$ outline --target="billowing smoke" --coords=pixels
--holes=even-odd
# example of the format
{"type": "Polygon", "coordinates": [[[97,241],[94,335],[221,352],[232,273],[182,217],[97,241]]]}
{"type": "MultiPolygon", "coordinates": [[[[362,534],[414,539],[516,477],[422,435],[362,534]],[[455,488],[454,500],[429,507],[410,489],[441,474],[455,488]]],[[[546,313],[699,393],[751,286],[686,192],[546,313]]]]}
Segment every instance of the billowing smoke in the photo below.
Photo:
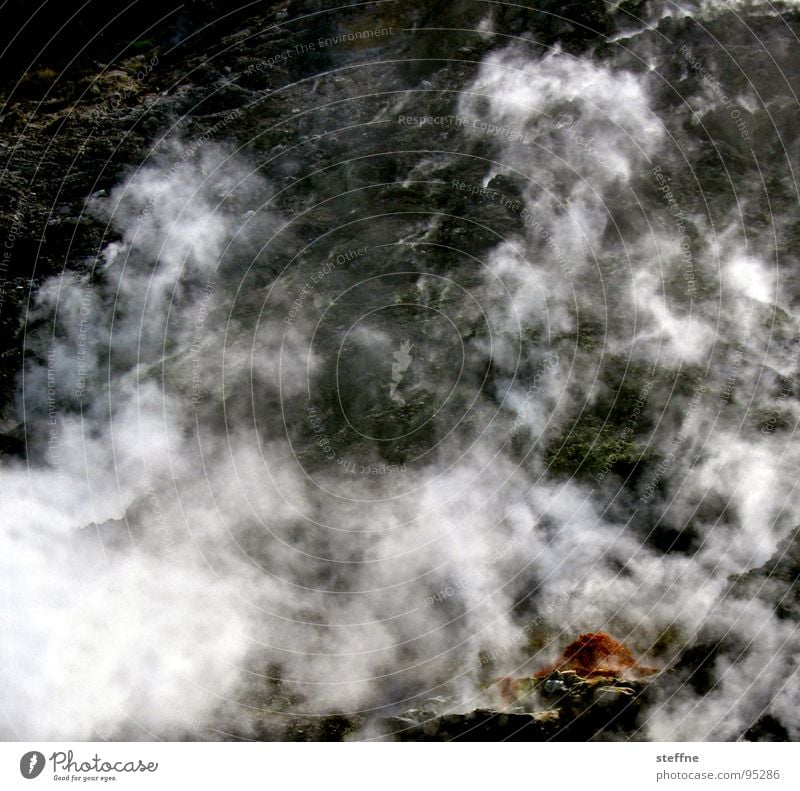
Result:
{"type": "MultiPolygon", "coordinates": [[[[733,209],[710,216],[680,177],[699,146],[687,130],[690,112],[714,115],[722,99],[705,83],[702,102],[665,117],[658,72],[553,51],[537,57],[513,44],[489,53],[455,103],[447,127],[465,158],[421,151],[397,183],[397,216],[378,215],[354,231],[357,171],[314,188],[335,196],[287,209],[268,168],[214,143],[165,146],[106,197],[92,198],[88,210],[108,223],[109,238],[96,259],[42,285],[29,318],[28,359],[20,383],[19,409],[27,431],[29,462],[5,463],[0,473],[3,568],[7,739],[147,738],[248,731],[259,719],[339,711],[384,714],[438,694],[465,710],[492,697],[481,686],[495,675],[527,672],[555,656],[580,631],[609,631],[663,668],[693,644],[716,643],[713,687],[674,683],[642,725],[650,738],[736,738],[766,710],[788,725],[798,702],[795,629],[761,598],[730,593],[731,576],[766,563],[796,522],[798,450],[790,443],[799,413],[791,386],[800,353],[794,294],[786,290],[766,233],[750,239],[733,209]],[[434,183],[425,213],[404,212],[402,202],[419,181],[434,183]],[[479,219],[502,228],[474,245],[449,243],[474,233],[479,219]],[[315,235],[302,222],[316,211],[321,219],[315,235]],[[456,200],[465,221],[451,230],[456,200]],[[466,153],[482,170],[465,172],[466,153]]],[[[392,98],[393,108],[407,114],[411,97],[392,98]]]]}
{"type": "MultiPolygon", "coordinates": [[[[563,523],[553,544],[577,564],[568,575],[574,586],[562,617],[577,632],[613,625],[632,639],[677,630],[682,641],[719,640],[733,646],[716,657],[717,686],[700,698],[690,684],[676,690],[646,723],[653,738],[736,737],[762,712],[796,697],[793,653],[798,645],[794,627],[759,600],[722,600],[733,573],[764,564],[795,525],[799,504],[794,469],[799,459],[791,439],[799,416],[793,386],[800,351],[790,295],[778,287],[780,277],[769,238],[744,238],[738,216],[719,228],[682,206],[674,158],[683,154],[677,128],[653,111],[649,95],[656,82],[557,53],[533,63],[513,48],[486,58],[473,90],[462,100],[462,113],[474,112],[475,94],[489,96],[489,113],[530,140],[529,147],[503,141],[500,162],[521,174],[529,221],[525,237],[497,247],[488,264],[511,289],[509,325],[521,317],[544,338],[561,338],[558,368],[549,367],[544,386],[533,387],[510,366],[505,372],[511,396],[505,403],[529,425],[531,437],[545,437],[555,421],[559,440],[571,444],[554,415],[563,414],[580,433],[583,415],[612,400],[599,379],[610,361],[635,375],[622,421],[615,404],[601,412],[614,430],[592,425],[591,441],[605,446],[610,460],[571,496],[593,503],[601,517],[567,540],[563,523]],[[580,347],[581,323],[603,328],[589,352],[580,347]],[[648,459],[642,479],[616,462],[648,459]],[[691,540],[691,553],[667,552],[685,540],[691,540]],[[626,229],[618,223],[627,202],[626,229]],[[562,249],[570,270],[558,265],[562,249]],[[527,408],[533,390],[538,409],[527,408]],[[620,520],[615,537],[611,515],[620,520]]],[[[530,368],[536,365],[542,350],[532,346],[530,368]]]]}

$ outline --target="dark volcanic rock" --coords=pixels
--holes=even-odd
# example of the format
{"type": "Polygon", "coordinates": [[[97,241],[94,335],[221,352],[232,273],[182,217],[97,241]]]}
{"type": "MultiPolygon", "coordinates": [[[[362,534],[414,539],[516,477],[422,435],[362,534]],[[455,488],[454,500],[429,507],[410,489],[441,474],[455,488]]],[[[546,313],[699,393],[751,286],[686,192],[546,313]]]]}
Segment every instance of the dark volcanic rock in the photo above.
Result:
{"type": "Polygon", "coordinates": [[[480,709],[467,713],[449,713],[438,715],[429,711],[412,710],[386,720],[383,726],[388,738],[404,741],[537,741],[636,738],[638,723],[647,704],[655,681],[628,680],[612,676],[597,676],[590,679],[582,678],[572,671],[551,673],[545,677],[531,680],[529,692],[507,711],[480,709]],[[537,711],[523,710],[530,707],[537,711]]]}
{"type": "Polygon", "coordinates": [[[500,712],[486,709],[478,709],[466,714],[449,714],[434,718],[418,725],[408,718],[396,717],[389,720],[385,724],[389,737],[401,741],[544,741],[556,738],[559,732],[560,715],[558,711],[549,711],[536,714],[500,712]]]}
{"type": "Polygon", "coordinates": [[[743,739],[749,741],[765,741],[772,742],[789,741],[789,735],[785,727],[774,717],[770,715],[766,715],[760,719],[743,734],[743,739]]]}

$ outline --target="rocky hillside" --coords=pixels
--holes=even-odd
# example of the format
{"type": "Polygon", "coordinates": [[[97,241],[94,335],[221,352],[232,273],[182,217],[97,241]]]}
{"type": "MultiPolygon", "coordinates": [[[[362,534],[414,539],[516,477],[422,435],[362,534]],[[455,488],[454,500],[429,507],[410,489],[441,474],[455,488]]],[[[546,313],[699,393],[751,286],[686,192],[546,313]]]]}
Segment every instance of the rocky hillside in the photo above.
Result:
{"type": "Polygon", "coordinates": [[[40,17],[16,0],[0,7],[3,77],[0,86],[0,489],[10,526],[0,537],[14,599],[16,732],[39,738],[456,739],[797,739],[797,467],[800,223],[796,217],[800,10],[795,3],[562,2],[491,4],[476,1],[355,3],[97,2],[77,17],[65,6],[40,17]],[[98,698],[77,700],[43,657],[70,653],[68,635],[92,626],[109,639],[84,641],[69,667],[98,698]],[[42,695],[66,701],[56,713],[27,705],[35,666],[42,695]],[[617,645],[596,662],[594,637],[608,633],[617,645]],[[41,611],[68,629],[38,628],[41,611]],[[140,689],[158,686],[157,707],[140,689]]]}

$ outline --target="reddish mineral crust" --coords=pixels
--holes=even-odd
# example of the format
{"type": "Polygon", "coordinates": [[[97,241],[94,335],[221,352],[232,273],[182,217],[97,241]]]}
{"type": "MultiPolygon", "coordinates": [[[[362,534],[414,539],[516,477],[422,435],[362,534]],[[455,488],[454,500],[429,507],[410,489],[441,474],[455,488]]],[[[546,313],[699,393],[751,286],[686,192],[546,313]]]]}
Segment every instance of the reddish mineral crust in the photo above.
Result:
{"type": "Polygon", "coordinates": [[[617,640],[604,633],[588,633],[580,635],[572,644],[568,645],[557,662],[534,673],[534,678],[543,678],[553,672],[573,671],[582,678],[590,678],[599,676],[632,677],[652,675],[658,671],[654,668],[643,666],[638,663],[629,649],[617,640]]]}
{"type": "Polygon", "coordinates": [[[513,702],[528,690],[532,679],[542,679],[555,672],[571,672],[584,679],[611,677],[618,679],[633,680],[658,673],[657,669],[639,664],[626,646],[605,633],[587,633],[581,635],[572,643],[567,646],[561,656],[554,664],[546,666],[535,672],[532,677],[498,677],[494,682],[502,699],[508,702],[513,702]]]}

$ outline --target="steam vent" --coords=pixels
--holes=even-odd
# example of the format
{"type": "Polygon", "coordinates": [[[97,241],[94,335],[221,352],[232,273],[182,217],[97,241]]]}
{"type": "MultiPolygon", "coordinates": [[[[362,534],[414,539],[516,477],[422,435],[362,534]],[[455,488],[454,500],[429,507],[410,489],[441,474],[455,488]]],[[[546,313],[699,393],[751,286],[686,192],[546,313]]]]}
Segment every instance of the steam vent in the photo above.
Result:
{"type": "MultiPolygon", "coordinates": [[[[668,741],[770,751],[760,743],[800,739],[800,0],[0,0],[0,742],[20,742],[9,765],[53,775],[57,763],[41,745],[102,765],[113,751],[87,744],[175,743],[258,742],[263,774],[292,742],[389,742],[593,742],[627,742],[630,754],[668,741]]],[[[554,756],[567,747],[535,744],[528,754],[554,756]]],[[[330,777],[348,784],[361,758],[330,777]]],[[[165,761],[150,791],[177,769],[165,761]]],[[[159,762],[144,748],[132,760],[159,762]]],[[[547,780],[521,772],[511,782],[547,780]]],[[[328,763],[302,760],[309,773],[328,763]]]]}
{"type": "Polygon", "coordinates": [[[573,673],[582,678],[594,678],[606,676],[621,677],[635,677],[650,676],[658,671],[653,668],[643,667],[637,662],[629,649],[621,643],[604,633],[587,633],[579,636],[574,642],[567,646],[559,660],[552,666],[539,670],[533,675],[537,678],[543,678],[555,673],[573,673]]]}
{"type": "Polygon", "coordinates": [[[495,679],[492,685],[500,695],[501,705],[493,709],[481,708],[466,714],[437,714],[431,706],[427,711],[413,710],[391,720],[386,724],[394,729],[395,738],[419,740],[569,740],[611,737],[617,732],[632,736],[658,669],[640,665],[626,646],[605,633],[586,633],[567,646],[555,663],[539,670],[529,677],[495,679]]]}

